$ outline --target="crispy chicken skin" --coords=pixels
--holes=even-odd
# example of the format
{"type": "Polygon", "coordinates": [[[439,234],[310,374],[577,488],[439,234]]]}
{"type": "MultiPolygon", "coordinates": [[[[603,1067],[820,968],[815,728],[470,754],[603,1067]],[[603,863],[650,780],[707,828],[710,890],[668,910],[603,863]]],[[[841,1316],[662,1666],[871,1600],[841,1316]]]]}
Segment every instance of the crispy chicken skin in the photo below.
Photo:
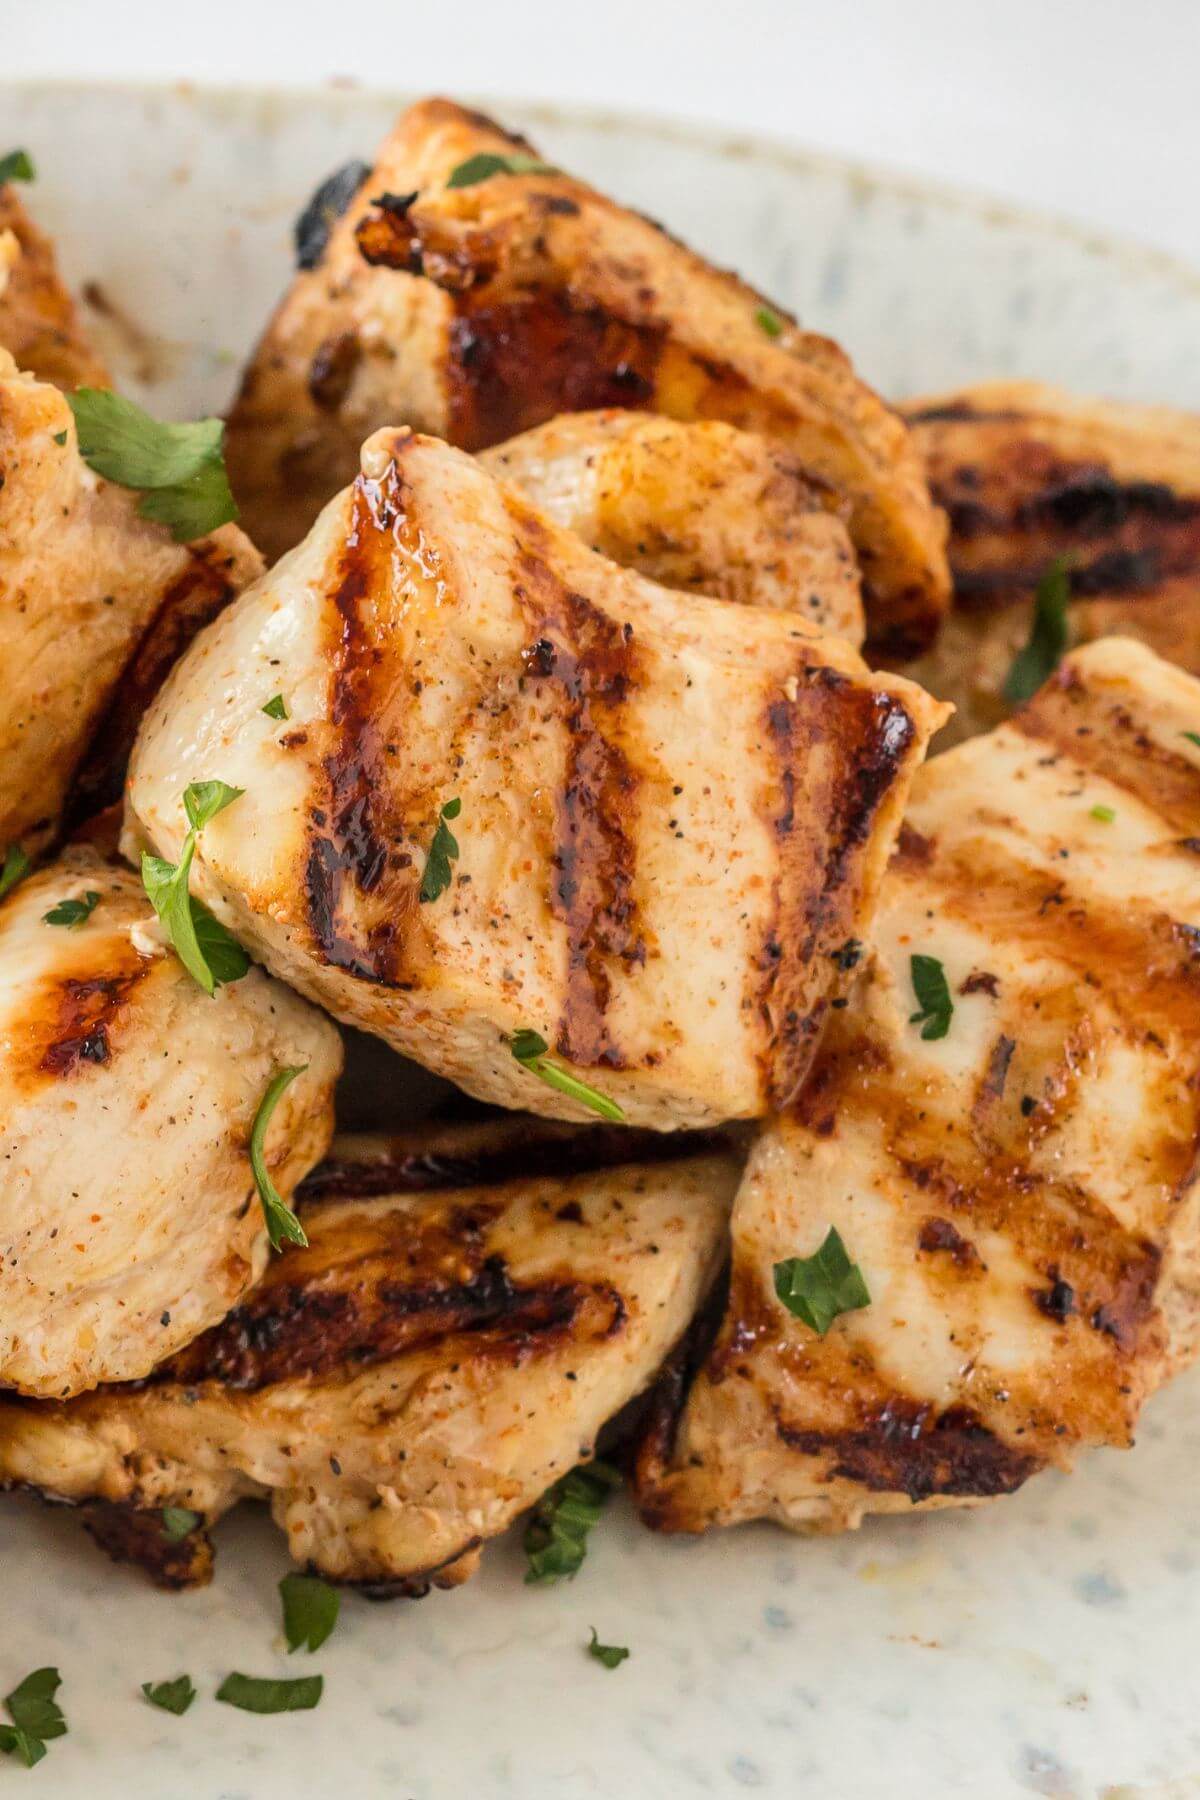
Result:
{"type": "Polygon", "coordinates": [[[781,316],[735,276],[716,270],[653,224],[561,172],[499,173],[468,187],[447,186],[452,171],[478,154],[530,155],[530,146],[480,115],[431,99],[404,114],[330,237],[318,266],[299,273],[257,348],[229,423],[230,472],[252,534],[272,556],[298,541],[327,497],[354,475],[360,443],[375,428],[403,423],[476,451],[563,413],[616,405],[683,419],[720,419],[774,439],[849,503],[851,532],[862,563],[870,633],[881,642],[918,649],[929,640],[948,599],[943,517],[933,507],[902,422],[857,378],[841,349],[781,316]]]}
{"type": "Polygon", "coordinates": [[[78,386],[109,386],[109,375],[82,326],[74,303],[59,274],[52,241],[34,224],[17,193],[14,184],[0,185],[0,347],[10,352],[18,367],[69,392],[78,386]]]}
{"type": "Polygon", "coordinates": [[[1200,417],[1171,410],[1084,399],[1032,382],[996,382],[910,403],[904,409],[936,499],[950,517],[954,606],[933,649],[905,672],[959,709],[939,748],[1000,723],[1009,711],[1001,690],[1014,656],[1028,638],[1036,582],[1056,555],[1070,558],[1072,638],[1083,643],[1115,632],[1135,637],[1169,660],[1200,674],[1200,417]]]}
{"type": "Polygon", "coordinates": [[[501,1180],[489,1166],[487,1127],[338,1147],[330,1171],[310,1182],[301,1212],[311,1247],[275,1260],[240,1308],[141,1385],[111,1388],[65,1405],[0,1404],[0,1481],[89,1506],[88,1521],[107,1548],[176,1587],[207,1579],[212,1557],[201,1528],[182,1546],[166,1545],[156,1509],[175,1504],[202,1513],[206,1527],[244,1496],[267,1497],[295,1560],[330,1578],[401,1594],[458,1584],[476,1569],[480,1548],[593,1450],[599,1429],[649,1383],[699,1305],[723,1255],[739,1160],[725,1151],[609,1167],[615,1134],[549,1128],[561,1175],[514,1176],[512,1125],[502,1121],[501,1180]],[[475,1185],[446,1187],[445,1172],[465,1169],[475,1185]]]}
{"type": "Polygon", "coordinates": [[[854,651],[789,614],[670,592],[593,554],[457,450],[404,431],[381,432],[364,447],[362,476],[327,508],[306,543],[222,615],[179,664],[150,710],[130,766],[127,848],[144,839],[174,858],[186,827],[179,799],[187,780],[216,776],[247,790],[236,811],[213,821],[198,846],[194,879],[205,899],[275,972],[348,1023],[362,1026],[482,1099],[560,1117],[588,1117],[587,1107],[539,1081],[513,1058],[508,1037],[531,1028],[623,1108],[630,1122],[669,1130],[758,1115],[799,1085],[829,1002],[848,981],[833,952],[866,928],[911,776],[942,709],[902,679],[868,674],[854,651]],[[442,806],[460,800],[451,886],[424,905],[418,897],[442,806]],[[263,701],[280,690],[291,714],[285,723],[263,716],[263,701]]]}
{"type": "Polygon", "coordinates": [[[875,957],[850,1007],[836,1017],[799,1104],[762,1130],[735,1205],[730,1303],[691,1388],[682,1363],[664,1388],[640,1457],[639,1500],[649,1523],[673,1531],[767,1516],[804,1531],[855,1527],[866,1513],[970,1503],[1013,1491],[1045,1464],[1065,1465],[1086,1445],[1127,1446],[1144,1397],[1195,1355],[1200,1324],[1200,1241],[1195,1170],[1200,1127],[1200,754],[1183,735],[1200,718],[1200,684],[1130,640],[1110,639],[1074,653],[1022,714],[921,770],[874,928],[875,957]],[[822,1340],[774,1298],[773,1264],[815,1251],[833,1224],[865,1277],[871,1305],[840,1316],[822,1340]],[[909,960],[915,952],[941,960],[955,1007],[946,1036],[926,1041],[916,1023],[909,960]]]}
{"type": "Polygon", "coordinates": [[[611,410],[561,416],[481,454],[480,460],[497,478],[514,483],[550,519],[581,536],[595,551],[668,587],[796,612],[823,630],[861,646],[863,623],[858,562],[833,494],[810,479],[787,452],[758,436],[715,421],[686,424],[656,415],[611,410]]]}
{"type": "Polygon", "coordinates": [[[64,806],[103,804],[119,795],[123,763],[137,719],[181,640],[262,570],[261,560],[238,528],[229,525],[190,545],[176,545],[167,529],[137,516],[137,494],[96,477],[79,455],[71,410],[56,387],[19,373],[7,353],[0,351],[0,662],[5,676],[5,703],[0,715],[0,850],[18,840],[29,853],[45,846],[56,834],[64,806]]]}
{"type": "Polygon", "coordinates": [[[282,1066],[308,1065],[279,1100],[266,1146],[274,1180],[285,1195],[326,1149],[332,1127],[331,1090],[342,1060],[339,1034],[327,1020],[257,968],[209,998],[155,935],[156,922],[137,875],[79,846],[17,886],[0,907],[0,1385],[45,1398],[70,1395],[107,1381],[137,1378],[228,1312],[266,1262],[266,1232],[247,1154],[249,1131],[269,1078],[282,1066]],[[48,924],[43,916],[61,901],[91,893],[100,895],[88,921],[74,928],[48,924]]]}

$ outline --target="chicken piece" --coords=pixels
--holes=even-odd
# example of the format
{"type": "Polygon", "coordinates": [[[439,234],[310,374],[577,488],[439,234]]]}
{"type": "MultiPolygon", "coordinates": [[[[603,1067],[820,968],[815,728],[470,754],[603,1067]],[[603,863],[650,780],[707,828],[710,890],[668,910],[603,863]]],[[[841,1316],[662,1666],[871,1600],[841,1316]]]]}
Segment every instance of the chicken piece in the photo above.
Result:
{"type": "Polygon", "coordinates": [[[959,709],[939,748],[994,726],[1010,712],[1002,688],[1014,658],[1029,636],[1036,583],[1056,556],[1069,557],[1071,636],[1082,643],[1117,632],[1135,637],[1168,659],[1200,674],[1200,417],[1168,409],[1086,400],[1031,382],[998,382],[908,404],[905,410],[935,497],[950,516],[954,606],[932,651],[904,671],[959,709]]]}
{"type": "Polygon", "coordinates": [[[559,1118],[588,1118],[587,1106],[540,1081],[514,1058],[509,1037],[532,1029],[637,1123],[666,1130],[759,1115],[799,1084],[829,1002],[848,981],[833,953],[866,927],[911,776],[942,709],[909,683],[868,674],[852,649],[788,614],[670,592],[595,555],[456,450],[404,431],[378,433],[364,448],[362,477],[326,509],[306,544],[224,613],[178,665],[148,714],[130,766],[128,847],[144,839],[174,860],[187,824],[179,800],[188,781],[216,776],[246,790],[234,822],[215,818],[196,852],[196,889],[275,972],[349,1024],[361,1026],[482,1099],[559,1118]],[[462,854],[427,904],[440,810],[461,803],[452,831],[462,854]],[[265,717],[263,703],[282,691],[289,719],[265,717]]]}
{"type": "Polygon", "coordinates": [[[0,1383],[42,1398],[68,1396],[106,1381],[137,1379],[228,1312],[263,1268],[268,1240],[247,1153],[250,1128],[270,1078],[280,1067],[308,1065],[279,1100],[267,1139],[268,1163],[284,1196],[323,1153],[332,1129],[331,1092],[342,1058],[335,1027],[290,992],[255,969],[209,998],[162,943],[139,876],[79,846],[12,890],[0,908],[0,1383]],[[98,895],[90,916],[75,925],[47,923],[45,916],[63,901],[98,895]]]}
{"type": "Polygon", "coordinates": [[[230,474],[251,532],[271,556],[300,539],[322,503],[354,475],[360,443],[372,429],[403,423],[478,451],[563,413],[614,406],[661,413],[680,420],[721,419],[775,440],[846,502],[862,568],[871,636],[895,648],[919,649],[929,640],[949,598],[943,519],[933,506],[902,422],[859,379],[837,345],[802,330],[734,276],[716,270],[646,219],[615,205],[578,180],[542,167],[451,185],[453,174],[479,156],[530,158],[530,146],[483,117],[443,100],[430,100],[406,112],[331,231],[320,262],[298,274],[257,348],[229,423],[230,474]]]}
{"type": "Polygon", "coordinates": [[[609,1167],[615,1134],[531,1125],[536,1167],[551,1145],[562,1174],[515,1175],[513,1123],[504,1121],[498,1171],[488,1166],[488,1126],[419,1134],[409,1143],[339,1144],[330,1174],[309,1180],[301,1213],[311,1245],[272,1263],[261,1283],[230,1316],[142,1385],[112,1388],[64,1405],[0,1404],[0,1481],[87,1506],[90,1528],[115,1555],[144,1564],[166,1586],[206,1580],[212,1563],[205,1529],[242,1497],[268,1497],[294,1559],[332,1579],[410,1595],[465,1581],[478,1564],[480,1548],[593,1450],[600,1428],[650,1382],[704,1296],[724,1251],[739,1161],[728,1152],[684,1153],[681,1160],[609,1167]],[[204,1518],[183,1545],[165,1540],[157,1510],[167,1505],[189,1508],[204,1518]],[[456,1188],[445,1180],[466,1163],[475,1185],[456,1188]]]}
{"type": "Polygon", "coordinates": [[[8,351],[20,369],[69,392],[78,386],[110,386],[108,373],[81,324],[74,303],[59,274],[52,241],[32,222],[13,184],[0,184],[0,348],[8,351]]]}
{"type": "Polygon", "coordinates": [[[1014,721],[936,760],[921,772],[874,928],[875,959],[851,1005],[831,1026],[800,1104],[762,1131],[734,1208],[732,1297],[689,1393],[683,1364],[664,1388],[640,1457],[639,1500],[649,1523],[685,1531],[767,1515],[801,1531],[856,1527],[865,1514],[970,1503],[1012,1492],[1045,1465],[1065,1466],[1086,1445],[1128,1446],[1143,1399],[1196,1354],[1200,1329],[1200,1225],[1195,1167],[1200,1131],[1200,789],[1200,754],[1185,734],[1200,718],[1200,683],[1129,640],[1111,639],[1077,652],[1014,721]],[[841,1315],[821,1339],[774,1297],[773,1265],[815,1252],[833,1225],[865,1278],[870,1305],[841,1315]],[[945,1036],[928,1038],[914,1020],[913,954],[941,961],[954,1009],[945,1036]]]}
{"type": "Polygon", "coordinates": [[[139,495],[96,477],[79,455],[72,411],[56,387],[19,373],[10,357],[0,349],[0,664],[5,676],[5,704],[0,717],[0,852],[18,840],[29,854],[51,842],[75,791],[78,805],[100,806],[119,795],[125,753],[150,692],[165,672],[175,648],[263,568],[260,557],[237,527],[229,525],[190,545],[175,544],[168,529],[138,516],[139,495]]]}
{"type": "Polygon", "coordinates": [[[761,438],[716,421],[686,424],[653,415],[612,410],[564,415],[480,454],[480,460],[497,478],[514,483],[550,519],[581,536],[595,551],[668,587],[798,613],[823,630],[861,646],[863,626],[859,571],[853,548],[831,492],[814,483],[785,451],[761,438]]]}

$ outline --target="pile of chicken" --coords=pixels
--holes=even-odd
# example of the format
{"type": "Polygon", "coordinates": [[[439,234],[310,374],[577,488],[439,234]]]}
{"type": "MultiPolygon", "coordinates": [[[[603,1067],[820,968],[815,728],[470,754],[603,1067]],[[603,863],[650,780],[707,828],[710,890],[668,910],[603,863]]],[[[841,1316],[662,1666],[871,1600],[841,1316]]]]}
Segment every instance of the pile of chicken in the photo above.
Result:
{"type": "Polygon", "coordinates": [[[1200,1306],[1200,680],[1200,422],[1011,384],[886,407],[835,346],[478,115],[435,100],[407,112],[376,158],[326,182],[299,224],[300,268],[247,369],[225,441],[242,522],[183,545],[83,456],[68,394],[108,381],[14,186],[0,188],[0,1011],[0,1485],[75,1504],[100,1542],[174,1586],[208,1577],[211,1524],[242,1497],[268,1498],[294,1558],[330,1578],[408,1594],[466,1579],[488,1541],[581,1461],[616,1417],[638,1509],[652,1527],[687,1531],[767,1515],[802,1531],[857,1526],[864,1513],[980,1502],[1093,1444],[1128,1445],[1144,1397],[1195,1355],[1200,1306]],[[334,1020],[371,1034],[490,1108],[331,1143],[343,1042],[334,1020]],[[208,993],[174,952],[137,871],[142,850],[176,863],[192,845],[191,892],[250,954],[249,970],[208,993]],[[1072,648],[1022,711],[1004,699],[1011,662],[1041,625],[1038,582],[1065,551],[1072,648]],[[265,1090],[295,1069],[257,1146],[308,1242],[273,1249],[251,1155],[265,1090]],[[192,833],[184,790],[211,781],[241,792],[192,833]],[[787,1300],[833,1245],[823,1313],[787,1300]]]}

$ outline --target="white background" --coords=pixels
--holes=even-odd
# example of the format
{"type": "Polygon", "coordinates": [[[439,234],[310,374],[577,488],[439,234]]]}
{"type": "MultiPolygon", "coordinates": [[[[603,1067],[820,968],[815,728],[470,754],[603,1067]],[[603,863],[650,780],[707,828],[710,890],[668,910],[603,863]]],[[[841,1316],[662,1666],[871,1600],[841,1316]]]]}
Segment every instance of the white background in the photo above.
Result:
{"type": "Polygon", "coordinates": [[[62,0],[0,0],[0,75],[173,78],[251,83],[312,83],[345,76],[379,86],[479,97],[515,96],[634,108],[766,132],[811,147],[837,150],[1069,215],[1180,254],[1200,266],[1200,0],[835,0],[427,0],[422,6],[386,0],[351,6],[326,0],[62,0]]]}

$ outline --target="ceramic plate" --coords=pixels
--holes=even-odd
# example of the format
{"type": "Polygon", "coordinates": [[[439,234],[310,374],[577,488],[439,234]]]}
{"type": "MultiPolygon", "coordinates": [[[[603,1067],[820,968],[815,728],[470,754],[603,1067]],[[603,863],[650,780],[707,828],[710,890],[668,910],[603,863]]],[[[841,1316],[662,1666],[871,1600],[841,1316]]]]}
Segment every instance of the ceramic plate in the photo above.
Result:
{"type": "MultiPolygon", "coordinates": [[[[653,1537],[614,1507],[573,1585],[527,1589],[515,1541],[490,1548],[480,1577],[458,1592],[378,1607],[348,1596],[337,1634],[312,1662],[327,1677],[324,1703],[312,1713],[259,1719],[215,1704],[210,1695],[225,1672],[299,1673],[283,1653],[275,1584],[285,1565],[282,1539],[250,1508],[220,1526],[215,1584],[189,1597],[163,1597],[103,1560],[68,1515],[18,1500],[0,1507],[0,1689],[37,1664],[58,1663],[70,1730],[32,1777],[41,1795],[202,1800],[397,1796],[401,1800],[691,1800],[691,1796],[1049,1796],[1059,1800],[1200,1796],[1200,1715],[1194,1671],[1200,1636],[1200,1376],[1192,1374],[1151,1405],[1132,1455],[1096,1454],[1068,1479],[1050,1474],[983,1510],[872,1522],[858,1535],[806,1542],[764,1525],[685,1542],[653,1537]],[[182,1721],[145,1706],[138,1685],[188,1670],[203,1696],[182,1721]],[[584,1655],[591,1625],[633,1654],[611,1673],[584,1655]]],[[[1053,223],[823,159],[642,121],[494,106],[556,159],[654,215],[845,343],[869,379],[893,396],[990,376],[1032,375],[1118,396],[1200,406],[1200,280],[1171,263],[1053,223]]],[[[121,384],[165,414],[224,405],[242,358],[289,273],[291,219],[316,181],[343,159],[370,151],[402,102],[396,95],[38,87],[0,90],[0,146],[28,144],[42,172],[33,198],[75,284],[90,283],[95,327],[121,384]]]]}

